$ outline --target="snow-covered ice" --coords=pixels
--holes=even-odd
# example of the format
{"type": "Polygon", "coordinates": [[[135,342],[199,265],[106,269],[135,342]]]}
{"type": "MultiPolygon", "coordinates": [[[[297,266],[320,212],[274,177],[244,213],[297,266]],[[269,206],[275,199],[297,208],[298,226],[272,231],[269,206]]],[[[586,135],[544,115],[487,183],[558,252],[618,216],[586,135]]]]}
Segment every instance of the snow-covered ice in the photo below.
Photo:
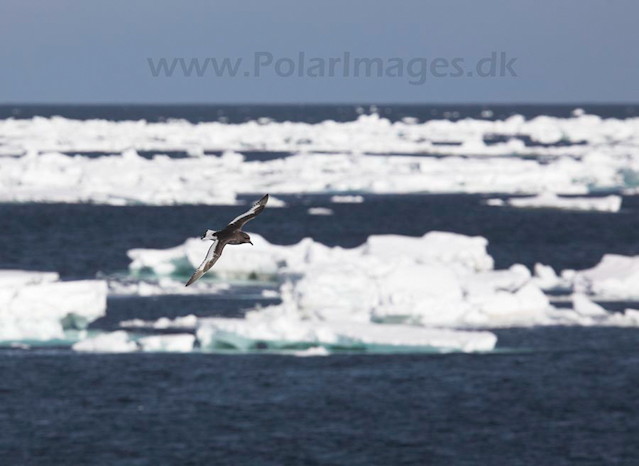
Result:
{"type": "Polygon", "coordinates": [[[599,264],[592,268],[576,272],[574,276],[574,289],[578,292],[596,296],[602,299],[620,300],[639,300],[639,256],[624,256],[612,254],[605,254],[599,264]]]}
{"type": "MultiPolygon", "coordinates": [[[[582,272],[563,273],[561,278],[549,267],[537,264],[534,275],[523,265],[515,264],[508,269],[495,270],[493,258],[487,253],[487,239],[443,232],[430,232],[420,238],[395,235],[370,236],[364,244],[356,248],[327,247],[308,238],[289,246],[272,245],[259,235],[252,235],[256,247],[247,253],[238,247],[229,249],[211,272],[223,276],[251,278],[269,276],[280,283],[281,304],[251,311],[267,321],[292,319],[292,325],[297,327],[297,322],[339,322],[418,325],[423,327],[470,328],[487,328],[544,325],[609,325],[610,313],[594,319],[584,315],[584,301],[576,296],[574,309],[556,309],[542,290],[572,289],[574,281],[583,282],[582,272]]],[[[172,273],[178,263],[196,267],[206,245],[189,239],[185,244],[165,251],[137,250],[130,252],[133,271],[145,266],[159,273],[172,273]]],[[[626,277],[627,267],[619,276],[626,277]]]]}
{"type": "Polygon", "coordinates": [[[65,338],[65,329],[83,329],[91,322],[104,315],[106,310],[107,282],[96,280],[60,281],[57,273],[45,272],[32,272],[16,270],[2,270],[0,274],[0,341],[27,340],[52,340],[65,338]]]}
{"type": "Polygon", "coordinates": [[[333,210],[329,208],[321,207],[312,207],[307,210],[307,211],[309,215],[313,215],[326,216],[333,215],[333,210]]]}
{"type": "Polygon", "coordinates": [[[186,316],[170,319],[166,317],[162,317],[154,321],[148,321],[140,319],[134,319],[122,321],[118,324],[121,328],[138,328],[161,329],[169,329],[173,328],[188,329],[195,329],[197,322],[197,317],[192,314],[186,316]]]}
{"type": "Polygon", "coordinates": [[[393,123],[377,114],[359,116],[357,120],[346,122],[325,121],[315,124],[296,122],[250,121],[238,125],[215,122],[190,123],[183,120],[172,120],[154,123],[143,121],[74,120],[60,117],[0,120],[0,134],[4,134],[0,146],[0,153],[17,155],[35,151],[54,151],[74,153],[93,152],[117,153],[129,149],[149,151],[182,151],[197,157],[206,152],[230,150],[273,151],[293,152],[307,150],[326,152],[345,151],[356,153],[427,153],[463,155],[506,155],[521,153],[571,154],[577,156],[603,145],[627,147],[636,143],[639,132],[639,118],[616,119],[578,113],[569,118],[542,116],[526,120],[522,115],[514,115],[505,120],[465,119],[454,121],[443,119],[420,123],[413,119],[393,123]],[[503,143],[486,145],[484,141],[494,135],[515,138],[503,143]],[[583,144],[571,147],[543,147],[555,143],[583,144]],[[524,137],[538,144],[528,148],[518,139],[524,137]]]}
{"type": "Polygon", "coordinates": [[[364,201],[364,197],[360,195],[335,195],[330,198],[330,199],[332,203],[363,203],[364,201]]]}
{"type": "MultiPolygon", "coordinates": [[[[634,189],[633,174],[639,173],[639,118],[605,119],[591,115],[577,115],[571,118],[538,117],[531,120],[516,116],[500,121],[466,119],[457,121],[433,120],[423,123],[391,122],[376,115],[363,115],[356,121],[340,123],[330,121],[314,124],[283,122],[249,122],[240,124],[206,123],[193,124],[178,120],[156,123],[137,121],[71,120],[57,117],[22,120],[8,119],[0,120],[0,178],[0,202],[86,202],[117,205],[136,204],[237,204],[237,194],[256,194],[327,193],[348,195],[341,200],[360,201],[350,193],[376,193],[453,192],[531,194],[545,193],[582,194],[592,189],[634,189]],[[286,158],[246,162],[242,151],[286,151],[294,154],[286,158]],[[192,155],[185,158],[171,158],[161,152],[177,151],[192,155]],[[507,138],[506,142],[494,144],[484,143],[494,135],[507,138]],[[89,158],[80,154],[97,151],[112,155],[89,158]],[[137,151],[158,152],[151,160],[140,156],[137,151]],[[202,155],[210,151],[224,151],[221,156],[202,155]],[[520,138],[527,138],[537,144],[527,146],[520,138]]],[[[571,208],[581,208],[574,202],[571,208]]]]}
{"type": "Polygon", "coordinates": [[[287,349],[306,346],[311,347],[320,345],[340,349],[359,349],[371,351],[406,350],[426,350],[439,352],[454,351],[462,351],[467,352],[492,350],[496,343],[496,336],[489,332],[469,332],[439,329],[434,329],[405,325],[383,325],[379,324],[331,321],[320,322],[287,318],[277,319],[254,317],[247,319],[228,319],[220,318],[200,319],[197,334],[203,349],[211,349],[230,347],[243,351],[265,347],[272,349],[287,349]]]}
{"type": "Polygon", "coordinates": [[[173,334],[169,335],[156,335],[140,338],[138,342],[143,352],[192,352],[195,340],[195,336],[192,334],[173,334]]]}
{"type": "Polygon", "coordinates": [[[138,346],[136,342],[131,340],[128,333],[120,330],[120,331],[99,334],[95,336],[84,339],[73,344],[72,349],[78,352],[118,353],[134,352],[138,350],[138,346]]]}
{"type": "Polygon", "coordinates": [[[507,206],[521,208],[541,208],[567,210],[582,211],[591,211],[616,213],[621,209],[622,201],[621,196],[613,195],[602,197],[560,197],[553,193],[545,192],[533,197],[512,198],[504,200],[500,199],[490,199],[486,201],[486,205],[497,206],[507,206]]]}
{"type": "Polygon", "coordinates": [[[72,345],[73,350],[79,352],[108,353],[124,353],[141,351],[148,352],[192,352],[196,337],[192,334],[183,334],[153,335],[140,338],[136,340],[132,335],[122,329],[114,332],[102,333],[80,340],[72,345]]]}
{"type": "Polygon", "coordinates": [[[308,357],[327,356],[331,354],[325,347],[319,346],[311,347],[304,350],[295,351],[293,354],[298,357],[308,357]]]}

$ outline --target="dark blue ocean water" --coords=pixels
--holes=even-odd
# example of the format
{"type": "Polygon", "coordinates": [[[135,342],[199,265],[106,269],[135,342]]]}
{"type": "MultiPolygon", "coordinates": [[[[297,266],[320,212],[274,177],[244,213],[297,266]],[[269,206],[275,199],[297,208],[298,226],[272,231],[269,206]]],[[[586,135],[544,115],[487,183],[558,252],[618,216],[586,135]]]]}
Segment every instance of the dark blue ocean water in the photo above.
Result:
{"type": "Polygon", "coordinates": [[[385,104],[373,105],[368,104],[356,105],[311,104],[285,105],[107,105],[20,105],[4,104],[0,105],[0,119],[9,118],[23,118],[61,116],[74,119],[144,120],[154,122],[178,118],[193,122],[218,121],[233,123],[240,123],[261,118],[268,118],[274,121],[297,121],[309,123],[318,123],[326,120],[343,121],[350,121],[362,114],[376,113],[395,122],[407,117],[425,121],[433,119],[444,119],[457,120],[465,118],[486,119],[504,119],[514,115],[522,115],[527,118],[545,115],[560,117],[570,117],[574,109],[580,108],[588,113],[604,117],[623,118],[636,117],[639,113],[639,104],[585,104],[532,104],[526,105],[476,104],[390,105],[385,104]]]}
{"type": "MultiPolygon", "coordinates": [[[[496,329],[499,341],[495,354],[391,355],[341,354],[323,358],[300,358],[269,354],[233,355],[195,354],[76,354],[65,348],[0,349],[0,465],[498,465],[638,465],[639,452],[639,332],[635,329],[591,328],[496,329]]],[[[615,214],[503,209],[483,206],[484,195],[411,195],[407,196],[367,196],[363,204],[330,204],[327,196],[281,196],[290,207],[270,210],[248,228],[275,243],[290,244],[308,236],[329,245],[358,246],[371,234],[398,234],[420,236],[433,229],[487,237],[498,268],[542,262],[558,269],[593,267],[604,253],[639,254],[639,199],[625,196],[622,212],[615,214]],[[309,216],[306,211],[311,206],[331,207],[333,216],[309,216]]],[[[126,251],[132,248],[168,248],[236,216],[238,206],[127,207],[25,204],[0,206],[0,268],[58,271],[65,280],[123,273],[129,264],[126,251]]],[[[186,315],[237,316],[252,305],[273,302],[259,297],[258,288],[244,286],[211,296],[110,297],[107,316],[92,325],[95,330],[112,330],[122,319],[186,315]]],[[[175,117],[176,108],[92,108],[33,109],[36,114],[86,112],[83,117],[120,118],[143,113],[149,120],[175,117]]],[[[310,121],[341,111],[337,108],[306,110],[271,110],[272,117],[310,121]]],[[[212,108],[185,110],[190,120],[210,119],[212,108]]],[[[605,110],[622,117],[633,108],[615,107],[605,110]]],[[[230,108],[234,118],[243,120],[243,109],[230,108]]],[[[562,116],[573,107],[544,111],[562,116]]],[[[502,112],[527,112],[528,108],[507,107],[502,112]]],[[[266,116],[252,108],[248,117],[266,116]]],[[[420,108],[424,115],[433,109],[420,108]]]]}

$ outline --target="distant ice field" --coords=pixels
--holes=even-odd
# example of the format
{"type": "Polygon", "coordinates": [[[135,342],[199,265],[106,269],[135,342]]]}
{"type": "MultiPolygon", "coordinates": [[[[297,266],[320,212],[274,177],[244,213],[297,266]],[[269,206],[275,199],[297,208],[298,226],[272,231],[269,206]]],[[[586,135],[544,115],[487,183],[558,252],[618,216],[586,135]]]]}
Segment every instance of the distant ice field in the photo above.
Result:
{"type": "Polygon", "coordinates": [[[0,121],[0,202],[53,202],[125,205],[237,204],[238,196],[266,191],[275,194],[386,194],[431,193],[583,194],[610,191],[636,192],[639,185],[639,119],[632,108],[618,107],[616,116],[591,114],[579,108],[564,116],[513,114],[496,119],[490,109],[482,109],[479,116],[444,113],[394,119],[391,113],[374,109],[357,111],[351,120],[327,118],[321,121],[289,120],[261,117],[232,123],[222,118],[191,121],[186,117],[149,121],[142,119],[111,120],[107,114],[91,119],[77,119],[61,116],[11,116],[0,121]]]}

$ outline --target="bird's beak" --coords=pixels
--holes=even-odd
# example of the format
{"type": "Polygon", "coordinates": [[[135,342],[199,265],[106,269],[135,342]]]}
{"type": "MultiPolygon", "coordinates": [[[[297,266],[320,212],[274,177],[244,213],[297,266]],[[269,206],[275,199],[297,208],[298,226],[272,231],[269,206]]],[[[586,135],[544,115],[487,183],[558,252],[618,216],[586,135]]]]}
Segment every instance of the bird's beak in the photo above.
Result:
{"type": "Polygon", "coordinates": [[[254,244],[250,241],[248,242],[252,245],[254,244]]]}
{"type": "Polygon", "coordinates": [[[201,236],[200,240],[201,238],[201,240],[205,240],[205,236],[201,236]]]}

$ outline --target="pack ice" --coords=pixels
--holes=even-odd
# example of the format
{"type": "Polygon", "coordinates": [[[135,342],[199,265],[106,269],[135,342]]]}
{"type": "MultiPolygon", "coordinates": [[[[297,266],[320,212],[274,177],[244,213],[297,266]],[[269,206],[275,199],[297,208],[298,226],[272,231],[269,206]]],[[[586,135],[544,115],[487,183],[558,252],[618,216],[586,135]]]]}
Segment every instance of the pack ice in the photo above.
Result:
{"type": "Polygon", "coordinates": [[[620,211],[622,204],[622,197],[617,195],[611,195],[603,197],[559,197],[555,193],[545,192],[536,196],[530,197],[526,197],[512,198],[504,200],[500,199],[489,199],[485,203],[492,206],[507,206],[521,208],[540,208],[579,211],[593,211],[614,213],[620,211]]]}
{"type": "MultiPolygon", "coordinates": [[[[273,245],[256,234],[251,235],[256,246],[250,250],[229,247],[210,274],[226,278],[269,277],[280,282],[281,304],[251,311],[242,319],[198,318],[197,335],[203,349],[231,347],[244,350],[264,346],[275,349],[317,346],[359,348],[434,348],[465,351],[488,350],[495,344],[494,335],[486,332],[461,332],[465,329],[547,325],[639,325],[636,313],[614,314],[592,311],[594,305],[585,294],[575,295],[573,309],[556,309],[541,288],[549,289],[563,283],[550,267],[537,265],[534,277],[524,265],[516,264],[505,270],[495,270],[493,260],[486,251],[487,239],[443,232],[432,232],[417,238],[394,235],[371,236],[362,246],[351,249],[325,246],[307,238],[292,246],[273,245]]],[[[161,274],[179,273],[187,262],[192,268],[197,266],[208,245],[198,240],[188,240],[185,244],[168,250],[131,250],[131,270],[146,268],[161,274]]]]}
{"type": "Polygon", "coordinates": [[[238,194],[271,193],[411,193],[418,192],[521,193],[536,194],[544,192],[583,194],[594,188],[634,188],[639,170],[639,118],[604,119],[591,115],[580,115],[573,118],[540,117],[529,120],[516,116],[500,121],[466,119],[458,121],[434,120],[423,123],[391,122],[376,115],[364,115],[355,121],[340,123],[329,121],[316,124],[297,123],[253,122],[238,124],[209,123],[124,121],[118,122],[98,120],[78,121],[61,118],[35,118],[28,120],[0,119],[0,153],[8,156],[0,158],[0,202],[87,202],[120,205],[135,203],[152,204],[235,204],[238,194]],[[289,151],[293,156],[274,160],[246,162],[241,151],[289,151]],[[191,156],[175,159],[162,154],[176,150],[191,156]],[[507,141],[488,145],[484,141],[496,134],[507,141]],[[159,154],[150,159],[139,156],[137,151],[153,151],[159,154]],[[95,151],[113,155],[102,157],[88,157],[80,154],[95,151]],[[210,151],[225,151],[221,156],[203,156],[210,151]],[[532,141],[532,145],[523,144],[522,138],[532,141]]]}
{"type": "Polygon", "coordinates": [[[70,281],[60,281],[57,273],[45,272],[32,272],[16,270],[2,270],[0,274],[0,341],[43,340],[65,339],[65,330],[72,330],[84,329],[91,322],[105,314],[107,290],[106,282],[94,280],[70,281]]]}

